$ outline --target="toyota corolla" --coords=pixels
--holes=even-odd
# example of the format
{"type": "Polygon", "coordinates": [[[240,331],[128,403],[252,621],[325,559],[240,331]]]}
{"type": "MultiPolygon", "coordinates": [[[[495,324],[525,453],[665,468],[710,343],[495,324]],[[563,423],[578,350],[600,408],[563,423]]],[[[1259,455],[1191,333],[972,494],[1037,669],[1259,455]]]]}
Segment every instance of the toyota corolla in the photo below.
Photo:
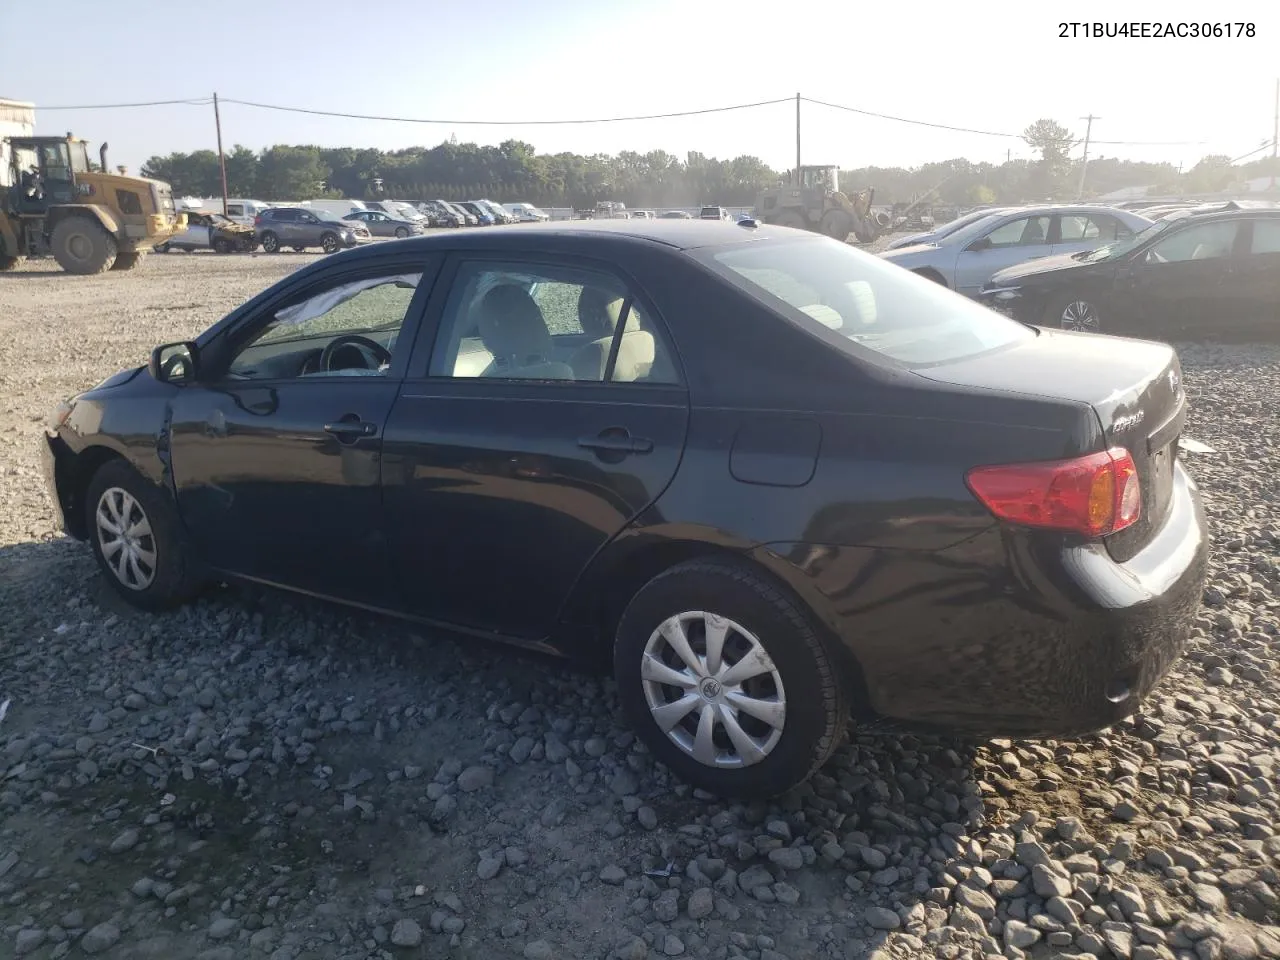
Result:
{"type": "Polygon", "coordinates": [[[192,341],[159,346],[149,360],[64,403],[50,421],[44,454],[64,529],[89,544],[107,581],[123,598],[152,611],[186,601],[210,581],[253,581],[562,655],[610,662],[628,719],[658,758],[694,784],[724,796],[776,795],[813,774],[855,723],[871,719],[974,735],[1065,736],[1101,729],[1132,712],[1179,655],[1204,585],[1207,541],[1198,490],[1177,456],[1187,408],[1177,356],[1168,345],[1028,327],[853,247],[786,227],[633,219],[459,231],[344,252],[301,269],[247,302],[192,341]]]}

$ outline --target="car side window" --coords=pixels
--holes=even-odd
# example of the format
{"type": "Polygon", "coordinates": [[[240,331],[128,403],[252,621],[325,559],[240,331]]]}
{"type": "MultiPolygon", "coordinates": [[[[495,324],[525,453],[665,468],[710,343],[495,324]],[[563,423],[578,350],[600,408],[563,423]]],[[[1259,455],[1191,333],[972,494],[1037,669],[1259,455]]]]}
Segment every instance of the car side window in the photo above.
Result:
{"type": "Polygon", "coordinates": [[[1161,240],[1148,250],[1146,257],[1147,263],[1169,263],[1226,258],[1231,255],[1240,221],[1229,220],[1197,224],[1184,228],[1161,240]]]}
{"type": "Polygon", "coordinates": [[[237,351],[227,370],[228,379],[247,380],[348,376],[386,376],[395,350],[408,348],[408,343],[401,344],[399,335],[422,278],[421,273],[400,273],[327,284],[272,312],[237,351]]]}
{"type": "Polygon", "coordinates": [[[986,235],[992,248],[1000,248],[1027,245],[1042,244],[1046,242],[1051,218],[1047,215],[1015,219],[997,227],[986,235]]]}
{"type": "Polygon", "coordinates": [[[1253,221],[1253,235],[1251,249],[1252,255],[1276,254],[1280,253],[1280,219],[1258,219],[1253,221]]]}
{"type": "Polygon", "coordinates": [[[1061,242],[1075,242],[1098,239],[1101,237],[1101,230],[1093,218],[1083,215],[1064,215],[1059,218],[1061,242]]]}
{"type": "Polygon", "coordinates": [[[448,301],[430,365],[430,376],[582,382],[677,382],[671,354],[651,320],[637,304],[626,284],[608,273],[575,267],[539,264],[471,262],[460,267],[448,301]]]}

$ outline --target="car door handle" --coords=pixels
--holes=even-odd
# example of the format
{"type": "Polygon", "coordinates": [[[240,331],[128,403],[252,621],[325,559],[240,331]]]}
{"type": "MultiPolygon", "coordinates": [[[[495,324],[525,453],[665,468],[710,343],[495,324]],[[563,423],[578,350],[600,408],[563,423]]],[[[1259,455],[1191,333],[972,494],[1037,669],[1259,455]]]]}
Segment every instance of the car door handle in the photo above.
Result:
{"type": "Polygon", "coordinates": [[[578,445],[583,448],[590,449],[600,452],[623,453],[647,453],[652,451],[654,444],[649,438],[632,437],[627,430],[608,430],[594,436],[579,437],[578,445]]]}
{"type": "Polygon", "coordinates": [[[375,435],[377,431],[377,425],[371,422],[356,420],[343,419],[335,423],[326,424],[323,428],[325,432],[333,435],[340,440],[353,440],[360,437],[366,437],[375,435]]]}

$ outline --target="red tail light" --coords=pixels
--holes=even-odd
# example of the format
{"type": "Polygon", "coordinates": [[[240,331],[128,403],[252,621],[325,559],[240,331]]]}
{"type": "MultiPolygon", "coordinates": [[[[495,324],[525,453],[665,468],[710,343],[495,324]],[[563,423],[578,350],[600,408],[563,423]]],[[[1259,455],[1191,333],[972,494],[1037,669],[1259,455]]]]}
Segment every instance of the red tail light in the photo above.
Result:
{"type": "Polygon", "coordinates": [[[1135,463],[1127,449],[1116,447],[1109,450],[1072,459],[974,468],[967,475],[968,486],[977,498],[998,518],[1014,523],[1039,528],[1076,532],[1089,537],[1101,537],[1128,527],[1139,519],[1141,504],[1140,484],[1135,463]]]}
{"type": "Polygon", "coordinates": [[[260,226],[261,221],[263,216],[259,215],[255,215],[254,220],[254,226],[256,227],[260,226]]]}

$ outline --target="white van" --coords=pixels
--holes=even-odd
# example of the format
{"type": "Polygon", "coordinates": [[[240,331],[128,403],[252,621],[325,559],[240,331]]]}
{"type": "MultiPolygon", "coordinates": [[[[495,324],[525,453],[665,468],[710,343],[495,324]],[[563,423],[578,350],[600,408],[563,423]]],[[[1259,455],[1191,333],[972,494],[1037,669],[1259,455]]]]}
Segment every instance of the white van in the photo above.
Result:
{"type": "Polygon", "coordinates": [[[367,210],[365,203],[359,200],[349,199],[343,200],[310,200],[298,202],[297,206],[323,212],[338,219],[342,219],[353,212],[367,210]]]}
{"type": "Polygon", "coordinates": [[[519,222],[529,222],[550,221],[550,215],[531,204],[520,202],[501,205],[519,222]]]}
{"type": "MultiPolygon", "coordinates": [[[[272,205],[258,200],[239,198],[228,198],[227,203],[226,215],[236,222],[252,226],[256,216],[272,205]]],[[[223,203],[221,198],[207,198],[201,199],[185,198],[180,202],[188,207],[195,206],[207,213],[223,213],[223,203]]]]}

